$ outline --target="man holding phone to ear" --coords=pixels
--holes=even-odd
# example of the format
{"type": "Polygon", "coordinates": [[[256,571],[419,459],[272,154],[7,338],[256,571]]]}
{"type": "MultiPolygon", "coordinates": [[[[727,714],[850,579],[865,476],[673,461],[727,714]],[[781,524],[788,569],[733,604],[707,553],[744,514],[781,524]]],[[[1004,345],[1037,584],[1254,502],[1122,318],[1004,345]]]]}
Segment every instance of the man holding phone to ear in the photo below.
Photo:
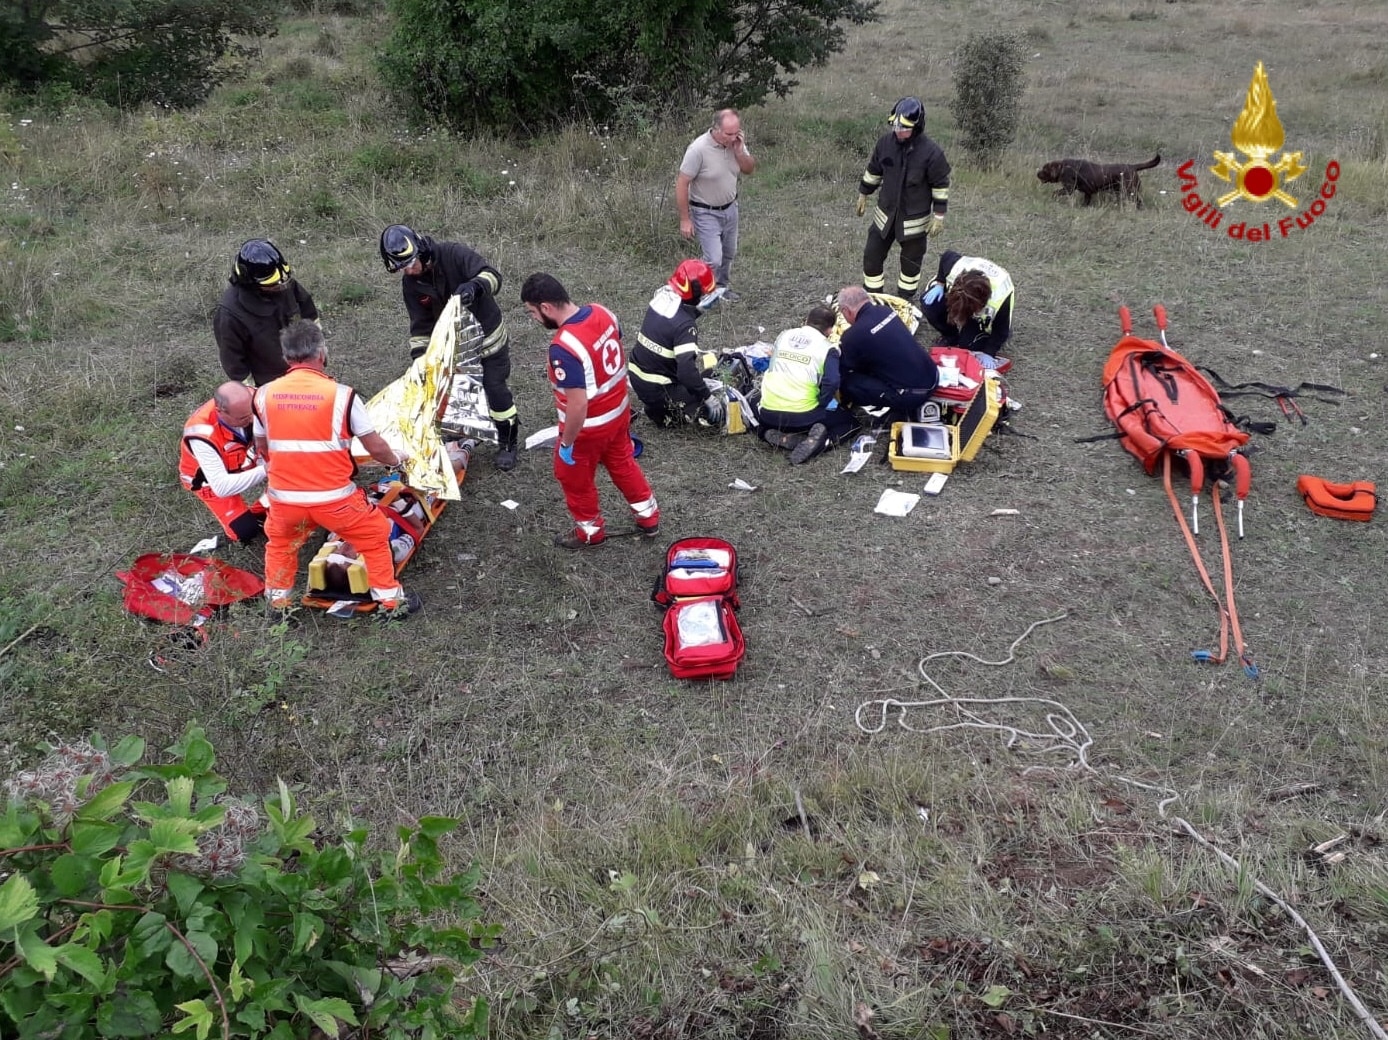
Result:
{"type": "Polygon", "coordinates": [[[675,191],[681,234],[686,240],[697,236],[704,260],[714,271],[722,300],[735,303],[738,297],[729,287],[731,266],[737,252],[738,230],[738,186],[740,177],[754,172],[757,163],[748,150],[739,115],[733,108],[716,112],[710,129],[693,141],[686,150],[677,175],[675,191]]]}

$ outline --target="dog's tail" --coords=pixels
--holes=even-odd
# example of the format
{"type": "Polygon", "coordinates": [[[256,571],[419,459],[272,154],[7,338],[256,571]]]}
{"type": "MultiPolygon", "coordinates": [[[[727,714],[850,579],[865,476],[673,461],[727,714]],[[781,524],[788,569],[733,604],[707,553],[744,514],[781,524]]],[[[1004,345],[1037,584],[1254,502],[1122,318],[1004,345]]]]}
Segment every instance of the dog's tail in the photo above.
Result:
{"type": "Polygon", "coordinates": [[[1135,164],[1133,169],[1140,170],[1144,170],[1154,168],[1160,164],[1161,160],[1160,154],[1158,154],[1150,161],[1143,164],[1135,164]]]}

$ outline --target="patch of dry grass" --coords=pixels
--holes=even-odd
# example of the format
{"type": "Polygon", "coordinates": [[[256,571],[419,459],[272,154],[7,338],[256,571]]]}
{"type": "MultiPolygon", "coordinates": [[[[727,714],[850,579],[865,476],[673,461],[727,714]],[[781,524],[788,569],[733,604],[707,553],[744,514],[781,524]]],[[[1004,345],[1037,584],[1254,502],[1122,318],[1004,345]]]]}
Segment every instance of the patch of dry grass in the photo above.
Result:
{"type": "Polygon", "coordinates": [[[1371,1008],[1387,1008],[1382,699],[1388,645],[1379,629],[1382,530],[1312,517],[1293,490],[1297,473],[1377,478],[1384,468],[1381,359],[1385,116],[1376,48],[1386,15],[1375,5],[1068,4],[1011,0],[918,8],[893,0],[793,96],[744,114],[761,170],[745,183],[740,303],[702,321],[711,349],[771,338],[826,293],[857,279],[864,228],[850,210],[863,160],[893,100],[917,92],[947,149],[951,43],[976,24],[1006,22],[1033,40],[1021,139],[996,173],[956,168],[945,244],[1003,262],[1018,284],[1014,375],[1022,437],[999,437],[904,521],[872,515],[883,487],[917,490],[919,479],[878,466],[842,477],[833,458],[796,468],[747,438],[701,439],[638,427],[669,534],[721,533],[742,548],[748,657],[736,682],[705,688],[668,679],[648,590],[662,549],[621,541],[590,557],[558,555],[548,537],[567,522],[544,457],[501,475],[481,452],[463,492],[407,575],[429,606],[404,629],[336,625],[316,615],[284,634],[243,610],[215,626],[208,650],[162,676],[143,663],[158,632],[120,613],[112,572],[139,549],[184,548],[208,531],[206,514],[175,486],[176,430],[219,378],[207,320],[239,240],[271,233],[323,307],[337,372],[366,393],[395,377],[406,357],[399,289],[375,257],[379,228],[398,219],[472,243],[501,267],[522,418],[529,432],[551,421],[541,335],[516,303],[519,281],[539,268],[615,308],[628,328],[686,247],[675,234],[669,183],[693,124],[626,139],[582,126],[526,143],[409,132],[387,111],[364,69],[372,26],[334,17],[293,23],[247,78],[192,114],[12,113],[23,152],[7,148],[0,278],[8,341],[0,353],[0,644],[38,625],[0,664],[5,761],[18,762],[35,738],[94,726],[160,738],[196,718],[217,734],[227,769],[247,784],[282,775],[313,792],[325,818],[367,817],[386,825],[431,811],[464,818],[452,854],[483,863],[488,907],[506,934],[468,984],[492,999],[498,1037],[844,1037],[861,1002],[881,1037],[1355,1037],[1363,1033],[1294,928],[1251,887],[1160,819],[1154,795],[1112,779],[1119,774],[1182,794],[1174,808],[1311,919],[1371,1008]],[[1154,301],[1168,305],[1172,345],[1234,381],[1329,382],[1351,391],[1340,406],[1306,402],[1309,425],[1287,424],[1270,400],[1246,399],[1236,409],[1280,424],[1258,443],[1245,539],[1233,551],[1241,618],[1263,681],[1189,662],[1218,631],[1161,489],[1112,443],[1074,443],[1105,428],[1097,386],[1122,302],[1144,316],[1154,301]],[[1181,209],[1175,167],[1224,148],[1256,60],[1266,61],[1290,146],[1345,170],[1328,216],[1286,241],[1248,246],[1208,231],[1181,209]],[[931,699],[916,661],[943,648],[996,658],[1035,618],[1070,616],[1035,632],[1008,669],[932,661],[929,675],[954,696],[1042,697],[1064,702],[1093,734],[1095,777],[1025,770],[1038,759],[987,731],[860,733],[853,710],[868,698],[931,699]],[[1143,210],[1054,200],[1033,171],[1059,154],[1138,159],[1156,152],[1143,210]],[[1345,861],[1330,867],[1303,854],[1339,832],[1350,836],[1345,861]]]}

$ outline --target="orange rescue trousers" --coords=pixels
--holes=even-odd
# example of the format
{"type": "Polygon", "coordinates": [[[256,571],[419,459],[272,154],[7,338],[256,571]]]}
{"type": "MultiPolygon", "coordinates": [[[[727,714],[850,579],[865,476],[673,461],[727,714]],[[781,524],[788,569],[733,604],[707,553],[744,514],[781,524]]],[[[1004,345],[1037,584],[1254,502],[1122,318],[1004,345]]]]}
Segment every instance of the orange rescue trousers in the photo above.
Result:
{"type": "Polygon", "coordinates": [[[204,503],[218,521],[230,540],[244,542],[259,534],[264,522],[265,510],[258,502],[248,506],[241,496],[217,496],[209,486],[204,486],[193,492],[204,503]]]}
{"type": "Polygon", "coordinates": [[[325,527],[356,548],[364,565],[373,594],[378,600],[398,593],[394,562],[389,543],[392,522],[388,515],[369,501],[363,489],[359,488],[351,494],[333,503],[317,505],[304,505],[272,502],[265,526],[266,537],[265,572],[267,597],[286,596],[294,586],[297,574],[299,550],[317,527],[325,527]]]}

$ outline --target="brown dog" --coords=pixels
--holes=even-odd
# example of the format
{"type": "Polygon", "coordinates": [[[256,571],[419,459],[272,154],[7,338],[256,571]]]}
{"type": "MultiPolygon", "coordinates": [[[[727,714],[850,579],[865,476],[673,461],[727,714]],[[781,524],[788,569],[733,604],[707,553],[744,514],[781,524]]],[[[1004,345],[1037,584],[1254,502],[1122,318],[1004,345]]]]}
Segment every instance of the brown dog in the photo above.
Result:
{"type": "Polygon", "coordinates": [[[1068,195],[1078,191],[1084,195],[1084,205],[1091,205],[1094,194],[1108,190],[1114,191],[1120,200],[1129,196],[1134,199],[1138,208],[1142,208],[1140,171],[1156,167],[1162,159],[1158,153],[1150,162],[1139,164],[1120,163],[1102,164],[1085,160],[1069,158],[1046,163],[1036,174],[1041,183],[1055,183],[1062,186],[1057,194],[1068,195]]]}

